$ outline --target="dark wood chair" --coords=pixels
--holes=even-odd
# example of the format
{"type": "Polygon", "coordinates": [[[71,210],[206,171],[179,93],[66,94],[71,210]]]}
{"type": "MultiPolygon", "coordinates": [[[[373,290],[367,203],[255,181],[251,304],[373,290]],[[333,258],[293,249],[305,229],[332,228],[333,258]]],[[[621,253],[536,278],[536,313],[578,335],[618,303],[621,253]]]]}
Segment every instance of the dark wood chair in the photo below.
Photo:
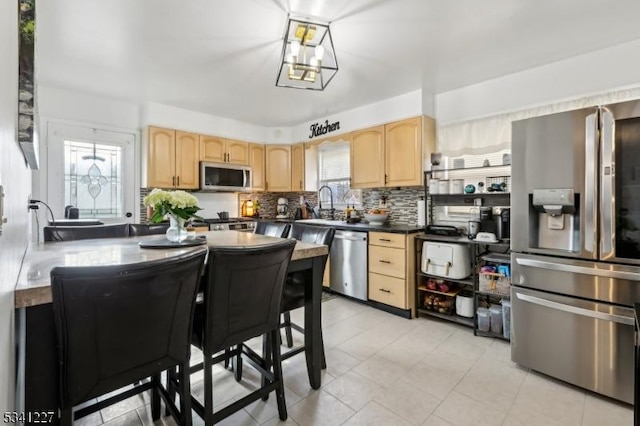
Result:
{"type": "Polygon", "coordinates": [[[208,250],[202,249],[171,259],[128,265],[94,267],[54,267],[51,272],[51,284],[59,359],[61,425],[72,425],[73,421],[146,390],[151,390],[152,419],[157,420],[160,416],[160,398],[164,399],[167,408],[179,424],[191,425],[189,357],[193,315],[198,284],[208,250]],[[177,366],[180,374],[180,410],[160,382],[161,373],[177,366]],[[87,401],[122,388],[126,389],[103,400],[86,405],[87,401]],[[82,402],[84,407],[74,410],[82,402]]]}
{"type": "Polygon", "coordinates": [[[129,236],[129,223],[115,224],[84,226],[45,226],[43,229],[44,242],[61,241],[69,241],[86,239],[107,238],[117,238],[129,236]]]}
{"type": "Polygon", "coordinates": [[[258,221],[254,229],[254,233],[264,235],[283,238],[287,238],[289,234],[291,227],[291,223],[279,222],[274,222],[258,221]]]}
{"type": "Polygon", "coordinates": [[[205,419],[205,425],[211,425],[225,418],[260,398],[266,399],[275,390],[280,420],[286,420],[287,416],[281,366],[280,345],[269,343],[278,339],[282,294],[288,267],[295,245],[295,240],[284,239],[271,245],[258,248],[210,248],[204,293],[204,302],[196,307],[192,343],[203,351],[204,362],[190,369],[194,372],[204,368],[204,407],[194,397],[192,403],[196,412],[205,419]],[[212,404],[212,365],[239,356],[241,350],[245,358],[263,375],[262,387],[215,413],[212,404]],[[262,357],[242,344],[249,339],[266,334],[270,352],[262,357]]]}

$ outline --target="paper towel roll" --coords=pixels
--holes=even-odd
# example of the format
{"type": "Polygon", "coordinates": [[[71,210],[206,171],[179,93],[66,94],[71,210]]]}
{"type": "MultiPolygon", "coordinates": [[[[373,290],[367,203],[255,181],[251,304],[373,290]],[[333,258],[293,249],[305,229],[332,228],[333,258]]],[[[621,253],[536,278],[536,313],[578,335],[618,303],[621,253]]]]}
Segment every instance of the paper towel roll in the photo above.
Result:
{"type": "Polygon", "coordinates": [[[417,216],[418,214],[417,221],[417,225],[420,226],[424,226],[426,225],[425,220],[425,200],[422,199],[417,202],[417,216]]]}

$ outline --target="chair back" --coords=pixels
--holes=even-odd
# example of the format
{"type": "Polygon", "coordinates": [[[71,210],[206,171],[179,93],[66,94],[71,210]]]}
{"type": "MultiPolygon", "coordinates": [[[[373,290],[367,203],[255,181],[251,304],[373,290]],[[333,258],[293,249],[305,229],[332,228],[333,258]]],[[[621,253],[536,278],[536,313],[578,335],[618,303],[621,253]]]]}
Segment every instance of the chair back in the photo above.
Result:
{"type": "Polygon", "coordinates": [[[330,250],[335,233],[335,228],[331,227],[322,227],[298,223],[294,223],[291,232],[290,237],[303,242],[327,245],[330,250]]]}
{"type": "MultiPolygon", "coordinates": [[[[282,311],[286,312],[304,306],[305,298],[305,285],[311,278],[309,271],[297,271],[290,274],[289,275],[283,294],[282,311]]],[[[291,238],[302,242],[327,245],[330,250],[335,233],[335,228],[331,227],[322,227],[298,223],[294,223],[291,230],[291,238]]],[[[324,260],[322,266],[321,275],[324,274],[324,270],[326,266],[326,261],[327,255],[324,260]]]]}
{"type": "Polygon", "coordinates": [[[291,223],[279,222],[270,222],[258,221],[254,230],[254,233],[264,235],[283,238],[287,238],[291,227],[291,223]]]}
{"type": "Polygon", "coordinates": [[[129,223],[121,224],[96,225],[92,226],[44,226],[43,231],[44,241],[67,241],[87,239],[106,238],[114,238],[127,237],[129,234],[129,223]]]}
{"type": "Polygon", "coordinates": [[[129,224],[129,236],[141,236],[152,235],[165,234],[170,225],[169,223],[140,224],[135,224],[131,223],[133,224],[129,224]]]}
{"type": "Polygon", "coordinates": [[[125,386],[189,359],[192,321],[198,280],[203,270],[207,249],[202,249],[169,259],[127,265],[91,267],[54,267],[51,272],[51,286],[60,365],[61,407],[68,407],[125,386]]]}
{"type": "Polygon", "coordinates": [[[254,248],[210,248],[205,293],[205,309],[204,327],[200,330],[204,335],[194,337],[194,341],[204,341],[203,350],[205,354],[212,354],[278,328],[282,294],[288,267],[296,242],[288,238],[270,245],[254,248]]]}

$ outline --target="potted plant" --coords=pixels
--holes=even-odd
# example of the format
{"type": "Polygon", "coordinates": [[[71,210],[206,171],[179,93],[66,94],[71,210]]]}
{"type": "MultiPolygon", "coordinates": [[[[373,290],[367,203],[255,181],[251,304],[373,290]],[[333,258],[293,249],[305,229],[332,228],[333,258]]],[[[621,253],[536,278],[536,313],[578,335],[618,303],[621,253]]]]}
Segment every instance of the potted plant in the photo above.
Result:
{"type": "Polygon", "coordinates": [[[170,226],[165,234],[170,241],[179,242],[187,238],[187,230],[184,228],[185,222],[193,218],[202,219],[195,214],[201,209],[198,205],[198,201],[196,197],[185,191],[180,190],[174,191],[167,191],[160,189],[153,189],[143,200],[144,205],[152,208],[153,212],[149,219],[150,222],[155,223],[161,222],[167,217],[169,218],[170,226]]]}

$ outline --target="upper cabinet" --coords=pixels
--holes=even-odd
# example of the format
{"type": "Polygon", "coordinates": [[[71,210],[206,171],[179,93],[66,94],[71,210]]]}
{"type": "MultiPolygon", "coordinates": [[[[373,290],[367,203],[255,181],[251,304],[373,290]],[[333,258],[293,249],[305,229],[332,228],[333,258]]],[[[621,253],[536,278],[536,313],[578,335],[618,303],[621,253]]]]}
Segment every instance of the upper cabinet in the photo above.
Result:
{"type": "Polygon", "coordinates": [[[260,144],[253,144],[249,144],[249,156],[250,160],[249,162],[252,172],[252,189],[262,191],[266,189],[265,184],[265,146],[260,144]]]}
{"type": "Polygon", "coordinates": [[[199,187],[199,174],[198,167],[199,157],[198,142],[199,138],[197,134],[150,126],[147,130],[147,142],[143,149],[146,157],[145,187],[195,189],[199,187]]]}
{"type": "Polygon", "coordinates": [[[412,186],[423,185],[423,159],[429,156],[435,150],[435,121],[429,117],[415,117],[351,133],[351,188],[360,188],[412,186]]]}
{"type": "Polygon", "coordinates": [[[383,187],[385,183],[384,156],[385,152],[385,130],[383,125],[370,128],[351,132],[350,170],[351,176],[351,188],[362,188],[383,187]]]}
{"type": "Polygon", "coordinates": [[[305,184],[304,180],[305,176],[305,152],[304,143],[300,143],[291,146],[291,191],[305,191],[305,184]]]}
{"type": "Polygon", "coordinates": [[[244,165],[249,165],[250,160],[249,155],[249,143],[240,141],[205,135],[200,135],[200,160],[205,162],[226,163],[244,165]]]}
{"type": "Polygon", "coordinates": [[[291,191],[291,183],[292,179],[291,166],[291,145],[265,145],[266,161],[266,190],[272,192],[282,192],[291,191]]]}

